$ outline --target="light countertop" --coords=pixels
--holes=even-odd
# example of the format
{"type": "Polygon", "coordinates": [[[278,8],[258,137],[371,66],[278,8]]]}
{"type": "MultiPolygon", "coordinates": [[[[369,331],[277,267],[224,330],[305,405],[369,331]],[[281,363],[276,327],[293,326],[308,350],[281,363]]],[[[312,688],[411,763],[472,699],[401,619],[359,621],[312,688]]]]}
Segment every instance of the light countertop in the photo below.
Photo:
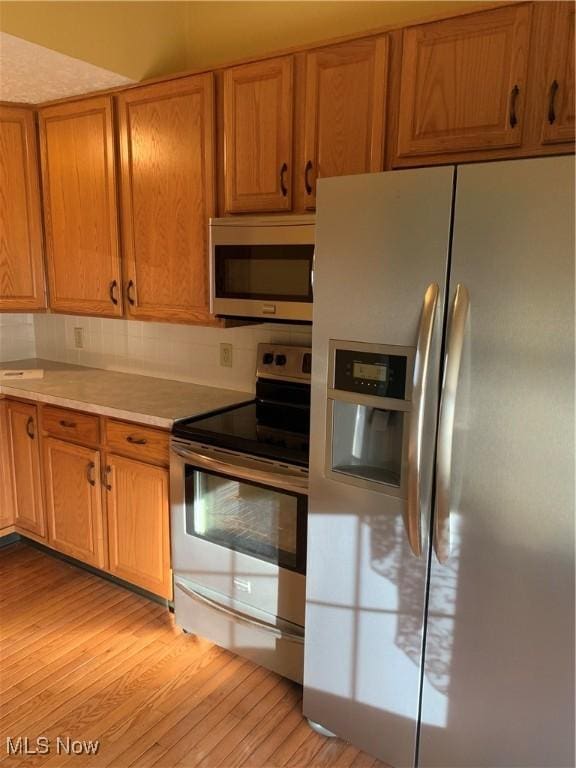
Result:
{"type": "Polygon", "coordinates": [[[79,366],[40,359],[28,359],[0,363],[0,370],[44,368],[44,379],[0,380],[0,394],[61,406],[163,428],[170,429],[175,421],[182,418],[196,416],[229,406],[253,400],[254,394],[172,380],[79,366]]]}

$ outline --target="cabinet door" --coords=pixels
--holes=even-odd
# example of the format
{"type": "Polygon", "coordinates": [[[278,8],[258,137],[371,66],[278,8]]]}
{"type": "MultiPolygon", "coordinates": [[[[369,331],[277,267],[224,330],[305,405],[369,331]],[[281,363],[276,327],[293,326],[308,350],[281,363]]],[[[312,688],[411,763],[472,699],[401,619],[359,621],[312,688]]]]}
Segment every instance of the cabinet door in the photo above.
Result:
{"type": "Polygon", "coordinates": [[[122,314],[120,262],[118,244],[112,105],[111,97],[96,97],[44,108],[39,111],[47,258],[51,309],[84,314],[118,316],[122,314]]]}
{"type": "Polygon", "coordinates": [[[107,459],[106,471],[108,536],[109,542],[109,571],[118,577],[168,599],[172,598],[172,581],[170,561],[168,484],[168,470],[110,454],[107,459]]]}
{"type": "Polygon", "coordinates": [[[293,57],[287,56],[228,69],[224,73],[225,208],[227,212],[287,211],[291,209],[292,201],[293,87],[293,57]]]}
{"type": "Polygon", "coordinates": [[[8,437],[7,404],[5,400],[0,400],[0,529],[10,526],[14,524],[14,510],[12,486],[12,481],[10,469],[10,457],[8,437]]]}
{"type": "Polygon", "coordinates": [[[531,12],[530,5],[522,4],[408,28],[403,32],[403,45],[398,137],[398,155],[403,156],[520,146],[522,139],[531,12]]]}
{"type": "Polygon", "coordinates": [[[383,165],[385,98],[386,93],[388,46],[387,38],[362,40],[311,52],[306,58],[305,139],[305,165],[296,181],[303,184],[307,207],[315,207],[315,182],[318,177],[326,177],[382,171],[383,165]]]}
{"type": "Polygon", "coordinates": [[[55,549],[96,567],[102,568],[106,566],[104,541],[102,503],[100,476],[100,452],[53,438],[45,438],[43,442],[43,462],[46,497],[46,512],[48,527],[48,541],[55,549]]]}
{"type": "Polygon", "coordinates": [[[214,177],[214,90],[212,73],[201,75],[127,91],[118,97],[121,157],[122,222],[128,314],[134,317],[165,320],[204,321],[209,317],[208,274],[208,220],[215,212],[214,177]]]}
{"type": "Polygon", "coordinates": [[[36,131],[33,111],[29,109],[0,106],[0,310],[30,310],[44,308],[46,304],[44,282],[38,160],[36,148],[36,131]]]}
{"type": "Polygon", "coordinates": [[[549,41],[549,54],[547,103],[542,105],[543,123],[542,142],[546,144],[560,142],[573,141],[575,136],[575,8],[571,2],[549,3],[554,16],[549,41]]]}
{"type": "Polygon", "coordinates": [[[34,405],[8,400],[7,412],[9,451],[9,459],[14,497],[14,511],[15,523],[18,527],[39,537],[45,538],[46,530],[41,483],[40,454],[38,441],[37,410],[34,405]]]}

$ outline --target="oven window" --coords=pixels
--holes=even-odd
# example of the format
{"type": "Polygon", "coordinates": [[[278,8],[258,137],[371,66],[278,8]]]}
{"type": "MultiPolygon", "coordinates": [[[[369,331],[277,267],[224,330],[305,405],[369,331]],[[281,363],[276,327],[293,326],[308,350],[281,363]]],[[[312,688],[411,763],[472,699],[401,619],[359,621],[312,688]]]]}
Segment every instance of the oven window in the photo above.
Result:
{"type": "Polygon", "coordinates": [[[303,302],[312,300],[311,273],[315,246],[309,244],[299,245],[271,245],[215,246],[216,266],[216,294],[218,298],[236,298],[240,299],[269,300],[277,299],[303,302]]]}
{"type": "Polygon", "coordinates": [[[241,552],[295,571],[305,573],[306,531],[306,497],[285,492],[221,475],[201,471],[187,465],[185,481],[186,511],[186,530],[189,535],[193,535],[235,551],[241,552]]]}

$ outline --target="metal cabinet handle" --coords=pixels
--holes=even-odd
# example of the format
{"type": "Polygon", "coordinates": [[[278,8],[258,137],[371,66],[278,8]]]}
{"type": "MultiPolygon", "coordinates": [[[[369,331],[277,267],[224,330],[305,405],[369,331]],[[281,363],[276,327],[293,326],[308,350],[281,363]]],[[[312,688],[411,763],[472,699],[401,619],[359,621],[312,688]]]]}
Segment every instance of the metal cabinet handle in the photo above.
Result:
{"type": "Polygon", "coordinates": [[[117,280],[113,280],[109,286],[109,296],[111,301],[113,305],[118,305],[118,299],[116,293],[118,286],[117,280]]]}
{"type": "Polygon", "coordinates": [[[144,438],[137,438],[129,434],[126,438],[127,442],[128,442],[135,445],[146,445],[148,441],[144,438]]]}
{"type": "Polygon", "coordinates": [[[96,481],[95,480],[94,475],[95,467],[95,463],[93,462],[89,462],[87,466],[87,480],[88,482],[91,486],[95,486],[96,481]]]}
{"type": "Polygon", "coordinates": [[[509,123],[511,128],[514,128],[518,124],[518,120],[516,110],[517,99],[520,92],[518,85],[515,85],[512,89],[510,96],[510,108],[509,123]]]}
{"type": "Polygon", "coordinates": [[[135,300],[133,292],[135,285],[133,280],[129,280],[128,284],[127,285],[126,293],[127,299],[130,305],[133,306],[135,305],[135,300]]]}
{"type": "Polygon", "coordinates": [[[280,172],[280,185],[282,196],[286,197],[288,193],[288,186],[287,188],[285,177],[288,170],[288,165],[285,163],[283,163],[280,172]]]}
{"type": "Polygon", "coordinates": [[[466,325],[470,303],[469,294],[464,285],[458,283],[454,300],[446,349],[441,397],[438,433],[436,464],[436,503],[434,529],[434,548],[439,562],[443,564],[448,560],[450,553],[450,492],[453,436],[456,398],[466,325]]]}
{"type": "MultiPolygon", "coordinates": [[[[304,629],[300,632],[287,630],[281,628],[267,623],[254,617],[249,616],[241,612],[223,605],[194,590],[189,587],[185,586],[180,582],[176,581],[175,586],[185,593],[188,597],[230,617],[237,621],[264,630],[279,639],[300,643],[304,643],[304,629]]],[[[293,625],[295,630],[297,625],[293,625]]]]}
{"type": "Polygon", "coordinates": [[[63,419],[59,421],[59,425],[64,428],[76,428],[77,424],[75,422],[63,419]]]}
{"type": "Polygon", "coordinates": [[[423,531],[423,521],[427,520],[430,501],[431,488],[423,488],[422,473],[422,449],[424,433],[424,421],[429,379],[430,357],[439,293],[438,283],[431,283],[425,293],[422,307],[416,351],[413,381],[412,408],[410,416],[410,423],[408,443],[408,459],[406,517],[405,521],[406,531],[411,550],[415,556],[420,557],[422,553],[423,531]]]}
{"type": "Polygon", "coordinates": [[[26,432],[29,438],[31,439],[35,439],[35,426],[34,419],[31,415],[27,420],[26,427],[26,432]]]}
{"type": "Polygon", "coordinates": [[[111,471],[111,466],[107,465],[102,468],[102,475],[101,480],[102,484],[107,491],[112,491],[112,485],[108,481],[108,477],[112,470],[111,471]]]}
{"type": "Polygon", "coordinates": [[[308,160],[305,167],[304,176],[305,191],[308,196],[312,195],[313,191],[312,185],[310,181],[309,175],[313,168],[313,164],[311,160],[308,160]]]}
{"type": "Polygon", "coordinates": [[[551,125],[556,121],[555,103],[556,95],[559,89],[559,84],[555,79],[550,86],[549,94],[548,117],[548,121],[551,125]]]}

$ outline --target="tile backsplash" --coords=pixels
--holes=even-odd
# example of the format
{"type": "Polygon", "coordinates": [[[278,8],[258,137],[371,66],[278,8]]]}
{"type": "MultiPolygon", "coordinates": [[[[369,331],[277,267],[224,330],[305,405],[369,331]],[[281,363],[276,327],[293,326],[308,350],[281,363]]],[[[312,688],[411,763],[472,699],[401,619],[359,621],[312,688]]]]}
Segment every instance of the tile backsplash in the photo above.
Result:
{"type": "Polygon", "coordinates": [[[8,314],[0,313],[0,362],[35,357],[35,339],[34,316],[31,314],[19,314],[21,313],[8,314]]]}
{"type": "Polygon", "coordinates": [[[113,370],[174,379],[246,391],[254,388],[257,344],[261,342],[306,345],[311,345],[311,330],[308,326],[264,324],[225,329],[172,324],[45,314],[34,316],[36,357],[113,370]],[[233,345],[232,367],[221,367],[219,344],[225,342],[233,345]],[[74,328],[83,328],[84,348],[77,349],[74,342],[74,328]]]}

